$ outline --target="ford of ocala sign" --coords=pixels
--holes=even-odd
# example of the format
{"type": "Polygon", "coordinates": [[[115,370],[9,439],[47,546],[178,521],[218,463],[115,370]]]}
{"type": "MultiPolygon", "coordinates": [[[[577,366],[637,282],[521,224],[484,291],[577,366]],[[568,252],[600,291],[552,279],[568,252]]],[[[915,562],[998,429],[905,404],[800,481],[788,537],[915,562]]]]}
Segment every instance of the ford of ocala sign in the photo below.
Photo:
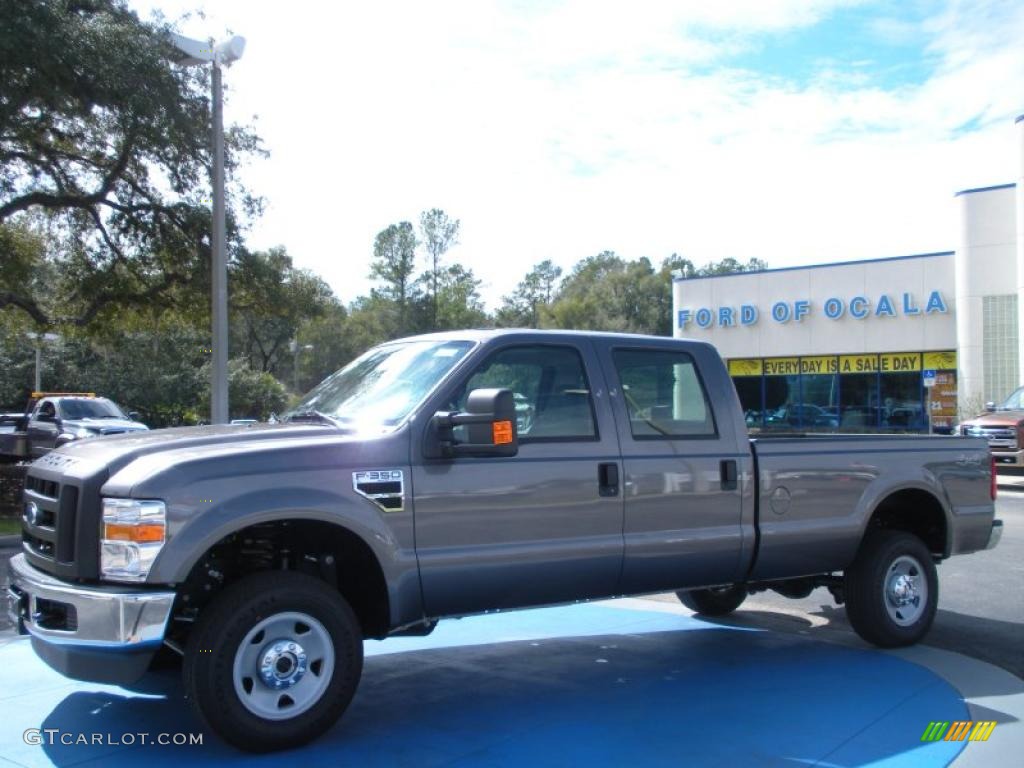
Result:
{"type": "MultiPolygon", "coordinates": [[[[829,320],[838,320],[848,315],[855,320],[864,320],[870,317],[886,317],[944,314],[948,312],[948,307],[940,291],[936,290],[931,292],[922,304],[913,293],[904,293],[898,296],[883,294],[873,301],[867,297],[859,295],[849,298],[831,297],[822,302],[820,307],[810,300],[778,301],[770,306],[769,317],[777,323],[800,322],[819,313],[829,320]]],[[[677,325],[681,330],[695,324],[699,328],[749,326],[757,325],[762,314],[757,306],[750,304],[737,306],[703,307],[693,309],[687,308],[678,310],[677,325]]]]}

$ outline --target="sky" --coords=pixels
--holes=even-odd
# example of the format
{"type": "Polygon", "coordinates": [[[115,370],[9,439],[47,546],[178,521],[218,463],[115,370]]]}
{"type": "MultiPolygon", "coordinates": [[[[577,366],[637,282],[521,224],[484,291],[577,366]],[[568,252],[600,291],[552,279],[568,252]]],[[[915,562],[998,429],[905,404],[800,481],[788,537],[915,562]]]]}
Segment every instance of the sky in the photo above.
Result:
{"type": "Polygon", "coordinates": [[[436,206],[461,221],[461,241],[447,257],[472,268],[492,309],[538,261],[550,259],[567,270],[580,259],[609,249],[630,260],[645,256],[657,263],[675,252],[699,264],[728,257],[762,259],[777,267],[955,250],[958,238],[956,191],[1015,182],[1022,170],[1014,118],[1024,112],[1024,4],[1018,0],[904,0],[895,3],[852,0],[630,0],[464,0],[344,2],[237,0],[128,0],[144,19],[157,8],[169,19],[202,10],[179,24],[182,33],[199,38],[244,35],[245,56],[226,72],[225,121],[252,123],[271,155],[243,169],[241,181],[267,201],[266,213],[247,232],[250,249],[284,245],[298,266],[317,271],[345,303],[368,291],[373,239],[382,228],[436,206]]]}

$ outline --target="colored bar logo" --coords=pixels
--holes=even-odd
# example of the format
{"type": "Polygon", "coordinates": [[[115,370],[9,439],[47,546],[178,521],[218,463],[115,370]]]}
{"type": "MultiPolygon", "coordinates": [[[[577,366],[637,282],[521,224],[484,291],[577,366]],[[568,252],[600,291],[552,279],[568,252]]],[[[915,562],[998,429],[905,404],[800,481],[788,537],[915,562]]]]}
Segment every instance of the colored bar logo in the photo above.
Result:
{"type": "Polygon", "coordinates": [[[949,741],[987,741],[996,726],[996,721],[955,721],[951,723],[947,721],[934,721],[929,724],[921,738],[925,742],[942,740],[949,741]]]}

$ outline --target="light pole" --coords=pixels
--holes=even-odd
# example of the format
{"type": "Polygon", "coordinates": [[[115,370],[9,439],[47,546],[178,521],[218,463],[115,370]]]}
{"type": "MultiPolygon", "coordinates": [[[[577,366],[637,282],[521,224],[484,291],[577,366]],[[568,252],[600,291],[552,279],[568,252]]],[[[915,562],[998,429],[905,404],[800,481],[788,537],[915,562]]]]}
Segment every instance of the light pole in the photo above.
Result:
{"type": "Polygon", "coordinates": [[[28,332],[27,336],[36,341],[35,356],[35,365],[34,392],[42,391],[41,382],[41,354],[43,342],[59,340],[60,336],[56,334],[48,333],[38,333],[28,332]]]}
{"type": "Polygon", "coordinates": [[[211,387],[211,424],[228,423],[228,325],[226,247],[224,187],[224,151],[221,66],[228,66],[241,57],[245,46],[245,38],[236,36],[216,44],[172,34],[172,42],[185,56],[178,63],[189,65],[210,63],[212,71],[212,135],[213,160],[212,179],[213,207],[212,236],[212,364],[211,387]]]}
{"type": "Polygon", "coordinates": [[[297,394],[301,394],[298,390],[299,368],[299,353],[304,350],[308,351],[313,349],[314,345],[311,344],[299,345],[296,339],[290,342],[290,348],[293,353],[294,362],[293,379],[293,389],[297,394]]]}

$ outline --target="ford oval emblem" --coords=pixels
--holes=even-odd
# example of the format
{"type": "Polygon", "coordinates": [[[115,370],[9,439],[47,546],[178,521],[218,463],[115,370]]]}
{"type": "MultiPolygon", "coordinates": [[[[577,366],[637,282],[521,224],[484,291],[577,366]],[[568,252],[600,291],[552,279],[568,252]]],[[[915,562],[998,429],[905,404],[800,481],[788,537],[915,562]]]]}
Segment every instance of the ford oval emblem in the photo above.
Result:
{"type": "Polygon", "coordinates": [[[35,502],[28,502],[25,507],[24,514],[24,518],[30,525],[34,526],[38,525],[41,517],[39,508],[35,502]]]}

